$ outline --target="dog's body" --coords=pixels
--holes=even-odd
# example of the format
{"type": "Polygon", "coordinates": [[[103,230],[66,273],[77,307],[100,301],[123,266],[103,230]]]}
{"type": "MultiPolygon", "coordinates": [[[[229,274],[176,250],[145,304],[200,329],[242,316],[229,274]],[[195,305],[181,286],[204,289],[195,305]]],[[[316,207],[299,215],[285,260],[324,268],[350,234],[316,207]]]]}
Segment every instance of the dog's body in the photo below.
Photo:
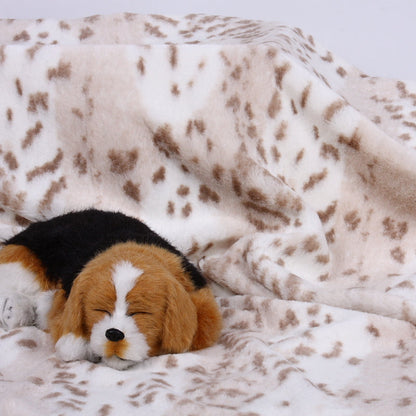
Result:
{"type": "Polygon", "coordinates": [[[218,337],[221,327],[221,317],[213,296],[204,278],[192,264],[175,248],[139,221],[122,214],[95,210],[88,210],[68,214],[45,221],[32,224],[25,230],[5,242],[5,246],[0,252],[0,326],[9,329],[19,326],[34,325],[50,332],[56,344],[57,354],[65,361],[85,359],[93,361],[101,359],[109,366],[119,369],[124,369],[148,357],[166,353],[174,353],[203,348],[212,345],[218,337]]]}

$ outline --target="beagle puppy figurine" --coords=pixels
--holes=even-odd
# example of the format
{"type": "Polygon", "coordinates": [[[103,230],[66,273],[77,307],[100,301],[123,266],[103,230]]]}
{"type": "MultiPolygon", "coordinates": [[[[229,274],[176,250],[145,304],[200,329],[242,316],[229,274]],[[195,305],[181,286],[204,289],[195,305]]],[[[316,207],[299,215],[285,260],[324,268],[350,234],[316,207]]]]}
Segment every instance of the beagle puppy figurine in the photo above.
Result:
{"type": "Polygon", "coordinates": [[[149,357],[167,353],[177,353],[209,347],[218,339],[222,325],[221,316],[213,295],[203,276],[177,249],[138,220],[119,213],[91,209],[70,213],[45,221],[35,223],[5,242],[0,252],[0,326],[7,330],[17,327],[34,325],[50,333],[55,343],[58,357],[66,361],[87,359],[94,362],[101,361],[113,368],[123,370],[149,357]]]}

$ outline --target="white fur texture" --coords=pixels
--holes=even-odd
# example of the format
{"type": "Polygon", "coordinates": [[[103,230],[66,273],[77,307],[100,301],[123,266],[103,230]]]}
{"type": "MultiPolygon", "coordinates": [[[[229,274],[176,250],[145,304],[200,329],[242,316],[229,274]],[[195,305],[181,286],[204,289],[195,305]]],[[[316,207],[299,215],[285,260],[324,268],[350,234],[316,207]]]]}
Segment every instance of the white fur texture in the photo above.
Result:
{"type": "Polygon", "coordinates": [[[113,283],[115,287],[116,291],[116,312],[122,313],[126,314],[128,306],[125,299],[130,290],[133,288],[137,280],[143,273],[143,271],[135,267],[128,261],[124,261],[115,265],[113,272],[113,283]]]}
{"type": "Polygon", "coordinates": [[[11,263],[0,264],[0,293],[4,293],[6,292],[13,293],[15,292],[30,296],[36,295],[40,290],[40,286],[36,280],[34,274],[25,268],[18,262],[11,263]]]}
{"type": "Polygon", "coordinates": [[[88,359],[88,342],[85,338],[75,336],[73,333],[68,333],[59,339],[55,346],[56,350],[57,356],[64,361],[74,361],[79,360],[88,359]]]}

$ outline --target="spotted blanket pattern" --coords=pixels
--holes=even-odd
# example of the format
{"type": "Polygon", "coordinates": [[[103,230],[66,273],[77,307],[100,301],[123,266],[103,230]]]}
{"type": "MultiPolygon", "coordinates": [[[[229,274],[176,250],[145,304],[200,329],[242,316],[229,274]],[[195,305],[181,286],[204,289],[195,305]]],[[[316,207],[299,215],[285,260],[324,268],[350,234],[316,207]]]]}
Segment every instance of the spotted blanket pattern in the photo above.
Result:
{"type": "Polygon", "coordinates": [[[85,207],[118,210],[141,219],[185,252],[212,282],[224,319],[224,328],[218,344],[203,351],[152,358],[132,369],[122,372],[87,362],[64,363],[57,360],[49,335],[33,327],[0,332],[0,415],[8,415],[288,415],[407,415],[416,413],[416,247],[416,83],[370,77],[328,51],[300,29],[273,23],[194,14],[179,18],[122,14],[73,20],[0,20],[0,237],[5,239],[33,221],[85,207]]]}

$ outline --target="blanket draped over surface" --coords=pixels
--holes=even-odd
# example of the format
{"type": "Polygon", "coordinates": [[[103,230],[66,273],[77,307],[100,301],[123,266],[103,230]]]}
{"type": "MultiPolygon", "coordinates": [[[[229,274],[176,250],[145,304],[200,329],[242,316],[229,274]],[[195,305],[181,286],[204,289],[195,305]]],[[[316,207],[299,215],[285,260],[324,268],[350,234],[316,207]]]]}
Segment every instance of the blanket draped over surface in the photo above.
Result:
{"type": "Polygon", "coordinates": [[[299,29],[273,23],[193,14],[182,18],[125,14],[73,20],[1,20],[0,28],[0,238],[5,239],[33,221],[88,207],[120,211],[141,219],[187,254],[211,281],[225,320],[220,342],[207,350],[152,358],[125,373],[88,362],[63,363],[56,358],[50,336],[34,327],[0,332],[0,414],[5,415],[370,415],[407,415],[416,413],[416,158],[416,84],[370,77],[332,54],[299,29]]]}

